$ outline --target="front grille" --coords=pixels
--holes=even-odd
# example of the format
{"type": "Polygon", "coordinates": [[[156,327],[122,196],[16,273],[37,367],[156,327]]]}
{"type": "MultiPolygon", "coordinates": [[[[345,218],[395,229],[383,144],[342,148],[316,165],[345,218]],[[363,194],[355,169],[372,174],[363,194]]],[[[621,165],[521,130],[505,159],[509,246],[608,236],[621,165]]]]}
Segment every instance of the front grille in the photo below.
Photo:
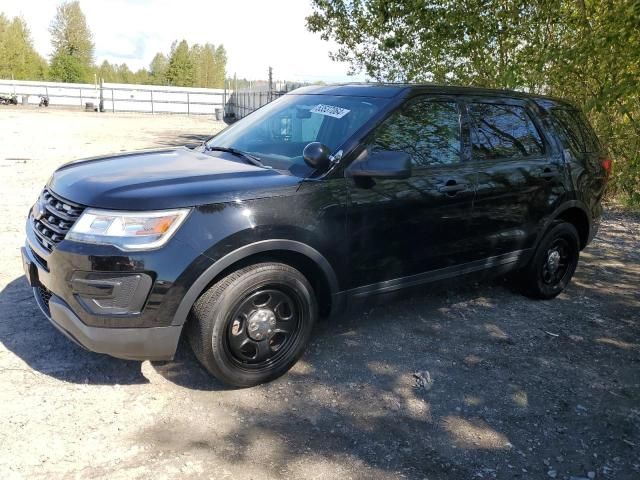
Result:
{"type": "Polygon", "coordinates": [[[38,241],[43,248],[50,252],[54,246],[64,239],[66,234],[70,229],[83,211],[83,207],[63,199],[52,193],[49,189],[45,188],[31,214],[34,231],[38,241]]]}
{"type": "Polygon", "coordinates": [[[45,314],[46,316],[50,317],[50,313],[49,302],[52,294],[49,290],[42,286],[38,286],[36,289],[36,300],[39,306],[45,314]]]}

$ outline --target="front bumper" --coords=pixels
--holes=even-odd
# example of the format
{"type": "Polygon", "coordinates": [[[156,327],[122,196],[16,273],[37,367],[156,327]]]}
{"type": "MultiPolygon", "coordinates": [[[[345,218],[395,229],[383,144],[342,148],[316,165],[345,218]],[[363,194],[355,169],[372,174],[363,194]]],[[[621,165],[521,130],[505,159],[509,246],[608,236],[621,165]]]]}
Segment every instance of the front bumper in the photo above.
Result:
{"type": "Polygon", "coordinates": [[[88,327],[65,305],[63,301],[53,294],[48,302],[48,312],[43,308],[39,299],[40,293],[36,287],[33,292],[43,312],[57,329],[75,343],[93,352],[102,353],[118,358],[134,360],[171,360],[174,356],[182,328],[177,326],[138,328],[106,328],[88,327]]]}
{"type": "MultiPolygon", "coordinates": [[[[41,258],[37,259],[28,242],[21,250],[25,273],[31,286],[40,309],[56,328],[75,343],[89,350],[119,358],[135,360],[170,360],[174,357],[183,325],[144,326],[132,328],[88,325],[86,321],[87,312],[78,307],[82,311],[85,321],[80,318],[62,297],[53,292],[61,291],[61,279],[43,267],[41,258]]],[[[126,325],[127,317],[118,316],[118,323],[126,325]]],[[[63,292],[68,293],[66,288],[63,292]]],[[[135,316],[131,320],[135,321],[135,316]]]]}

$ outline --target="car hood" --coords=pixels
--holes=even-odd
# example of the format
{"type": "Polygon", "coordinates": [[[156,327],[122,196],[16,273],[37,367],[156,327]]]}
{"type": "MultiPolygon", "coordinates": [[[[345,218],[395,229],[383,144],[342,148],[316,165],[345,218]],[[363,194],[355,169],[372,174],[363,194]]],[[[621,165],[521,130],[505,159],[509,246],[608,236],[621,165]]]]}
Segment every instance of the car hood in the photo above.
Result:
{"type": "Polygon", "coordinates": [[[229,154],[218,152],[207,154],[183,147],[169,149],[137,152],[93,158],[71,162],[55,171],[48,184],[49,188],[59,196],[82,205],[106,209],[133,210],[164,209],[202,205],[278,194],[279,189],[288,190],[301,180],[297,177],[280,173],[277,171],[247,164],[229,154]]]}

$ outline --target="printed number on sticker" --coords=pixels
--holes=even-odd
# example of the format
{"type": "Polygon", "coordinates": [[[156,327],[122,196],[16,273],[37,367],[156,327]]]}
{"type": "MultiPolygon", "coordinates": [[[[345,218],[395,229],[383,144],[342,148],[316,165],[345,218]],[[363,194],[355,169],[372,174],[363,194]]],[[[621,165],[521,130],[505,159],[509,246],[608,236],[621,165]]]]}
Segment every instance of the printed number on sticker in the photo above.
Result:
{"type": "Polygon", "coordinates": [[[350,112],[350,110],[336,106],[320,104],[318,104],[310,110],[311,113],[315,113],[323,115],[329,116],[340,119],[346,115],[350,112]]]}

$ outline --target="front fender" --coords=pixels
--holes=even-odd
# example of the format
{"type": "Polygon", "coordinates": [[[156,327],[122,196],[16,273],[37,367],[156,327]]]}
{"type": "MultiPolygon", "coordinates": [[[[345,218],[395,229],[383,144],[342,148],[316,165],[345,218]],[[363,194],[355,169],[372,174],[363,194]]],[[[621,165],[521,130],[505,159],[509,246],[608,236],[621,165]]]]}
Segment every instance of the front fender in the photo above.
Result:
{"type": "Polygon", "coordinates": [[[198,277],[185,294],[176,311],[172,324],[182,326],[186,321],[190,310],[197,299],[212,281],[226,269],[238,262],[255,254],[273,251],[289,251],[304,255],[318,266],[325,276],[332,296],[338,292],[338,281],[335,271],[327,259],[313,247],[298,241],[286,239],[271,239],[255,242],[238,248],[228,253],[216,260],[211,259],[212,264],[198,277]]]}

